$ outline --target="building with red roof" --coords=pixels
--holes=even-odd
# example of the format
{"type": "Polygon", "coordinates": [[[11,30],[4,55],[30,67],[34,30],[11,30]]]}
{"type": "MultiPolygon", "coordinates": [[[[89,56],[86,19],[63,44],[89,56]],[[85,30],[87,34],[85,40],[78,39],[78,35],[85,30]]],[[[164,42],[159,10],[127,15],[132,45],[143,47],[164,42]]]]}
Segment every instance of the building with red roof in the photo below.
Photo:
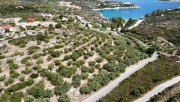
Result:
{"type": "Polygon", "coordinates": [[[28,18],[27,21],[27,23],[33,23],[33,18],[28,18]]]}
{"type": "Polygon", "coordinates": [[[6,25],[4,26],[0,26],[0,33],[2,33],[10,31],[14,31],[13,27],[10,25],[6,25]]]}

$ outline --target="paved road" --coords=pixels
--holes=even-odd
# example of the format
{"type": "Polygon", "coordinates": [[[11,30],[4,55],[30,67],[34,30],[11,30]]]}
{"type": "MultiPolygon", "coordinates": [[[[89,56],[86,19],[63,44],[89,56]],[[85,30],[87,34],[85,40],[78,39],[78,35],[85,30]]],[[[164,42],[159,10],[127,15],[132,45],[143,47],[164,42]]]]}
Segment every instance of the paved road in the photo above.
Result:
{"type": "Polygon", "coordinates": [[[91,96],[81,102],[95,102],[107,94],[113,90],[113,88],[114,88],[119,85],[120,81],[121,82],[137,71],[142,68],[147,64],[150,62],[152,62],[156,60],[157,60],[158,56],[157,52],[155,52],[151,57],[140,61],[136,64],[134,65],[132,65],[125,69],[127,70],[123,73],[117,78],[111,82],[106,86],[99,90],[99,91],[95,93],[91,96]]]}
{"type": "Polygon", "coordinates": [[[147,93],[142,97],[134,101],[135,102],[146,102],[147,101],[152,97],[156,95],[164,90],[169,87],[172,86],[177,83],[180,82],[180,76],[179,76],[172,78],[172,79],[165,82],[152,89],[152,90],[147,93]]]}

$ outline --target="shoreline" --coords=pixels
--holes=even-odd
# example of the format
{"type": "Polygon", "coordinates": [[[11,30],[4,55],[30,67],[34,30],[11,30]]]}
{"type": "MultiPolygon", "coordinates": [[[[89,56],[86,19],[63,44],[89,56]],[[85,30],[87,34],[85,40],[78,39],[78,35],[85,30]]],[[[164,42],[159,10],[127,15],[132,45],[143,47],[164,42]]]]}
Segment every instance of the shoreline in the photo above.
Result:
{"type": "Polygon", "coordinates": [[[159,0],[157,1],[164,2],[180,2],[180,0],[163,0],[165,1],[161,0],[159,0]]]}
{"type": "Polygon", "coordinates": [[[139,6],[136,6],[132,7],[121,7],[109,8],[102,8],[94,9],[94,11],[105,10],[110,10],[117,9],[115,10],[120,9],[136,9],[141,8],[139,6]]]}

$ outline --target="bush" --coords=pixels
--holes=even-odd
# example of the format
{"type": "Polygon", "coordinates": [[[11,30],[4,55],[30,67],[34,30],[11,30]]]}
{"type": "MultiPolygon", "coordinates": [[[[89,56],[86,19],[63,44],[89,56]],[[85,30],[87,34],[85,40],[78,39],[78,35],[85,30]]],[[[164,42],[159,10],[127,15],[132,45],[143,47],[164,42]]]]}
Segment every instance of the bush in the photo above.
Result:
{"type": "Polygon", "coordinates": [[[75,66],[79,67],[85,63],[85,61],[83,60],[78,60],[80,61],[76,61],[72,64],[75,66]]]}
{"type": "Polygon", "coordinates": [[[60,56],[60,52],[58,51],[54,51],[50,53],[51,55],[51,56],[55,58],[55,57],[59,57],[60,56]]]}
{"type": "Polygon", "coordinates": [[[63,79],[58,73],[54,73],[52,72],[46,71],[44,76],[46,76],[47,77],[50,82],[51,80],[51,84],[56,85],[61,85],[63,83],[63,79]]]}
{"type": "Polygon", "coordinates": [[[67,68],[63,68],[63,69],[59,71],[59,74],[67,78],[69,78],[76,72],[76,68],[72,68],[68,67],[67,68]]]}
{"type": "Polygon", "coordinates": [[[116,66],[115,66],[111,63],[107,63],[103,65],[103,68],[108,71],[111,72],[115,72],[116,70],[116,66]]]}
{"type": "Polygon", "coordinates": [[[5,82],[4,80],[4,85],[7,86],[13,83],[15,81],[11,78],[7,79],[5,82]]]}
{"type": "Polygon", "coordinates": [[[77,74],[73,76],[72,81],[72,85],[76,88],[80,86],[81,82],[81,76],[78,74],[77,74]]]}
{"type": "Polygon", "coordinates": [[[10,98],[10,102],[21,102],[21,98],[23,95],[23,93],[21,92],[16,92],[12,94],[10,98]]]}
{"type": "Polygon", "coordinates": [[[48,65],[48,69],[51,70],[54,68],[54,64],[53,63],[48,65]]]}
{"type": "Polygon", "coordinates": [[[63,95],[61,95],[58,100],[58,102],[70,102],[70,98],[65,94],[63,95]]]}
{"type": "Polygon", "coordinates": [[[24,70],[20,73],[28,74],[32,72],[32,69],[31,69],[27,67],[26,66],[25,70],[24,70]]]}
{"type": "Polygon", "coordinates": [[[45,89],[44,83],[42,82],[40,82],[36,84],[27,90],[27,94],[28,92],[29,94],[34,96],[36,98],[50,98],[52,95],[52,91],[48,89],[45,89]]]}
{"type": "Polygon", "coordinates": [[[43,62],[43,58],[41,58],[37,60],[36,63],[37,64],[42,64],[43,62]]]}
{"type": "Polygon", "coordinates": [[[89,66],[93,67],[96,63],[95,61],[90,61],[89,64],[89,66]]]}
{"type": "Polygon", "coordinates": [[[83,94],[90,94],[92,91],[90,87],[89,86],[85,86],[80,88],[80,93],[83,94]]]}
{"type": "Polygon", "coordinates": [[[81,73],[81,78],[84,80],[88,78],[89,74],[87,73],[81,73]]]}
{"type": "Polygon", "coordinates": [[[32,54],[38,51],[39,49],[40,51],[40,47],[38,46],[32,46],[27,49],[28,53],[28,54],[32,54]]]}
{"type": "Polygon", "coordinates": [[[29,76],[32,78],[37,78],[39,75],[37,73],[33,73],[29,76]]]}
{"type": "Polygon", "coordinates": [[[62,86],[59,85],[55,87],[54,92],[56,95],[62,95],[67,93],[65,92],[68,92],[71,87],[71,85],[69,83],[65,82],[64,82],[62,86]]]}
{"type": "Polygon", "coordinates": [[[99,57],[97,59],[96,57],[96,62],[99,63],[101,63],[103,60],[103,58],[99,57]]]}
{"type": "Polygon", "coordinates": [[[14,92],[22,89],[33,84],[35,82],[31,79],[27,80],[29,81],[19,82],[21,83],[16,83],[16,84],[11,86],[8,88],[7,89],[8,92],[14,92]]]}
{"type": "Polygon", "coordinates": [[[55,60],[54,62],[56,66],[61,65],[61,60],[55,60]]]}
{"type": "Polygon", "coordinates": [[[63,26],[59,23],[55,25],[55,28],[61,28],[63,26]]]}
{"type": "Polygon", "coordinates": [[[24,102],[33,102],[34,101],[34,97],[31,95],[25,95],[24,98],[24,102]]]}
{"type": "Polygon", "coordinates": [[[153,47],[149,47],[146,51],[147,54],[153,54],[156,50],[157,49],[153,47]]]}

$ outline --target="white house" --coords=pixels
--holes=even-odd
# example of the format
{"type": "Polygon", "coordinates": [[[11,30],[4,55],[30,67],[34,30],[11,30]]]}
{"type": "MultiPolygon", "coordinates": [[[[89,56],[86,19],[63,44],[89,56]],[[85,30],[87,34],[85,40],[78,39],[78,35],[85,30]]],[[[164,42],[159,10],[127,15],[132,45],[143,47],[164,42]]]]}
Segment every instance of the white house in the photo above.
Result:
{"type": "Polygon", "coordinates": [[[4,33],[9,31],[10,32],[14,31],[13,27],[9,25],[5,25],[7,26],[0,26],[0,34],[4,33]]]}

